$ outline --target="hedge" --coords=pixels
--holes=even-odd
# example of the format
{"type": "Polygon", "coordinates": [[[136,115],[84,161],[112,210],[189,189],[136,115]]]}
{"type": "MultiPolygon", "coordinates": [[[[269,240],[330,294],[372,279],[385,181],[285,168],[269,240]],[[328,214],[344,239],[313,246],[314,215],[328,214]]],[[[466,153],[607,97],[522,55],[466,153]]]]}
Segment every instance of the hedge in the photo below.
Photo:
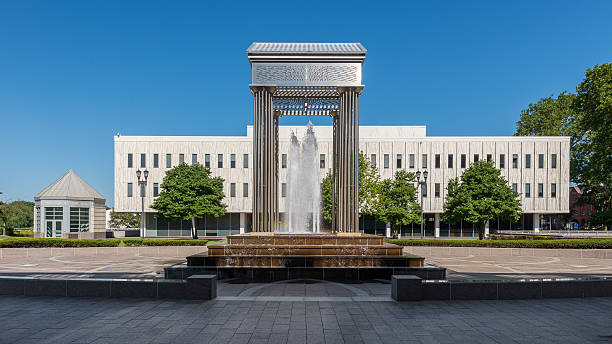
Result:
{"type": "Polygon", "coordinates": [[[530,239],[522,240],[464,240],[442,239],[385,239],[386,242],[402,246],[424,246],[459,247],[481,247],[504,248],[535,248],[556,249],[560,248],[569,249],[612,249],[612,238],[589,238],[587,239],[566,239],[534,240],[530,239]]]}
{"type": "Polygon", "coordinates": [[[128,247],[149,246],[203,246],[214,243],[219,242],[218,240],[196,239],[147,239],[137,238],[115,239],[72,239],[50,238],[8,238],[0,241],[0,248],[29,248],[70,247],[117,247],[124,246],[128,247]]]}

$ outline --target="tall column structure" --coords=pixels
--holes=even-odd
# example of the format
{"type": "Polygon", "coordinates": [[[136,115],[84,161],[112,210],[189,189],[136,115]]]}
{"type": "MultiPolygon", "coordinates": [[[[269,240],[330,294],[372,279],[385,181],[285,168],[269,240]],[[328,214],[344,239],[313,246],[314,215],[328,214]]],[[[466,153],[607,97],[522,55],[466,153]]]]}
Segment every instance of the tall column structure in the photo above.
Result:
{"type": "Polygon", "coordinates": [[[252,69],[252,82],[250,87],[254,97],[253,146],[253,232],[273,232],[278,226],[279,215],[278,208],[278,118],[287,115],[325,115],[334,117],[333,189],[332,226],[334,232],[359,233],[358,210],[359,104],[359,96],[363,88],[361,81],[361,70],[367,51],[360,43],[253,43],[247,50],[252,69]]]}
{"type": "Polygon", "coordinates": [[[278,221],[278,119],[275,115],[273,107],[273,95],[276,90],[272,87],[262,87],[252,86],[251,90],[254,96],[253,157],[253,188],[254,192],[253,199],[253,232],[274,232],[278,221]]]}

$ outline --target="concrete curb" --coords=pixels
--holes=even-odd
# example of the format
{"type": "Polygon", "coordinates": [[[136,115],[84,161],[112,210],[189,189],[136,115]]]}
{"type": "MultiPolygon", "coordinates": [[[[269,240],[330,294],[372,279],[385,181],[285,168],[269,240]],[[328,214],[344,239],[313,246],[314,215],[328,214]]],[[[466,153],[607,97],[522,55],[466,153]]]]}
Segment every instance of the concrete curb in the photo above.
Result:
{"type": "Polygon", "coordinates": [[[5,276],[0,276],[0,295],[29,296],[89,297],[128,298],[182,299],[207,300],[217,298],[217,275],[194,275],[184,280],[127,279],[51,279],[27,277],[5,276]]]}
{"type": "Polygon", "coordinates": [[[443,280],[423,280],[415,276],[401,276],[393,275],[392,280],[392,299],[399,301],[442,300],[501,300],[551,298],[612,297],[612,279],[538,279],[485,281],[443,280]]]}

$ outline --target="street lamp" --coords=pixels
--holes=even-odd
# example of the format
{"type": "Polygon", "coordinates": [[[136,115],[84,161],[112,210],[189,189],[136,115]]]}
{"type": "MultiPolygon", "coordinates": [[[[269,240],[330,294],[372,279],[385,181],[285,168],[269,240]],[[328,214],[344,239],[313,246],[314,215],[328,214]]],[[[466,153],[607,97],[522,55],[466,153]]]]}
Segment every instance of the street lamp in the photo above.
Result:
{"type": "Polygon", "coordinates": [[[420,181],[421,175],[421,171],[416,171],[417,182],[420,188],[420,192],[421,198],[420,196],[421,212],[421,237],[424,237],[424,231],[423,210],[423,189],[421,189],[425,186],[428,175],[428,171],[424,170],[422,174],[423,174],[423,181],[420,181]]]}
{"type": "Polygon", "coordinates": [[[140,235],[141,237],[145,237],[145,215],[144,206],[145,188],[146,188],[149,171],[145,169],[142,173],[139,169],[136,172],[139,188],[140,188],[141,204],[142,204],[141,221],[140,235]],[[141,179],[141,174],[145,178],[141,179]]]}

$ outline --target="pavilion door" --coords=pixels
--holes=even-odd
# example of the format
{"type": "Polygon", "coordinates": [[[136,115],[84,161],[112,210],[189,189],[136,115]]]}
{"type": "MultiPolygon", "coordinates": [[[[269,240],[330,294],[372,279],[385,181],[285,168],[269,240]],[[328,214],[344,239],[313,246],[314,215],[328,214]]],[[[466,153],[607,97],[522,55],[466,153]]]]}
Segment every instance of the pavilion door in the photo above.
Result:
{"type": "Polygon", "coordinates": [[[46,224],[46,237],[52,238],[51,237],[61,238],[62,236],[62,221],[47,221],[46,224]]]}

